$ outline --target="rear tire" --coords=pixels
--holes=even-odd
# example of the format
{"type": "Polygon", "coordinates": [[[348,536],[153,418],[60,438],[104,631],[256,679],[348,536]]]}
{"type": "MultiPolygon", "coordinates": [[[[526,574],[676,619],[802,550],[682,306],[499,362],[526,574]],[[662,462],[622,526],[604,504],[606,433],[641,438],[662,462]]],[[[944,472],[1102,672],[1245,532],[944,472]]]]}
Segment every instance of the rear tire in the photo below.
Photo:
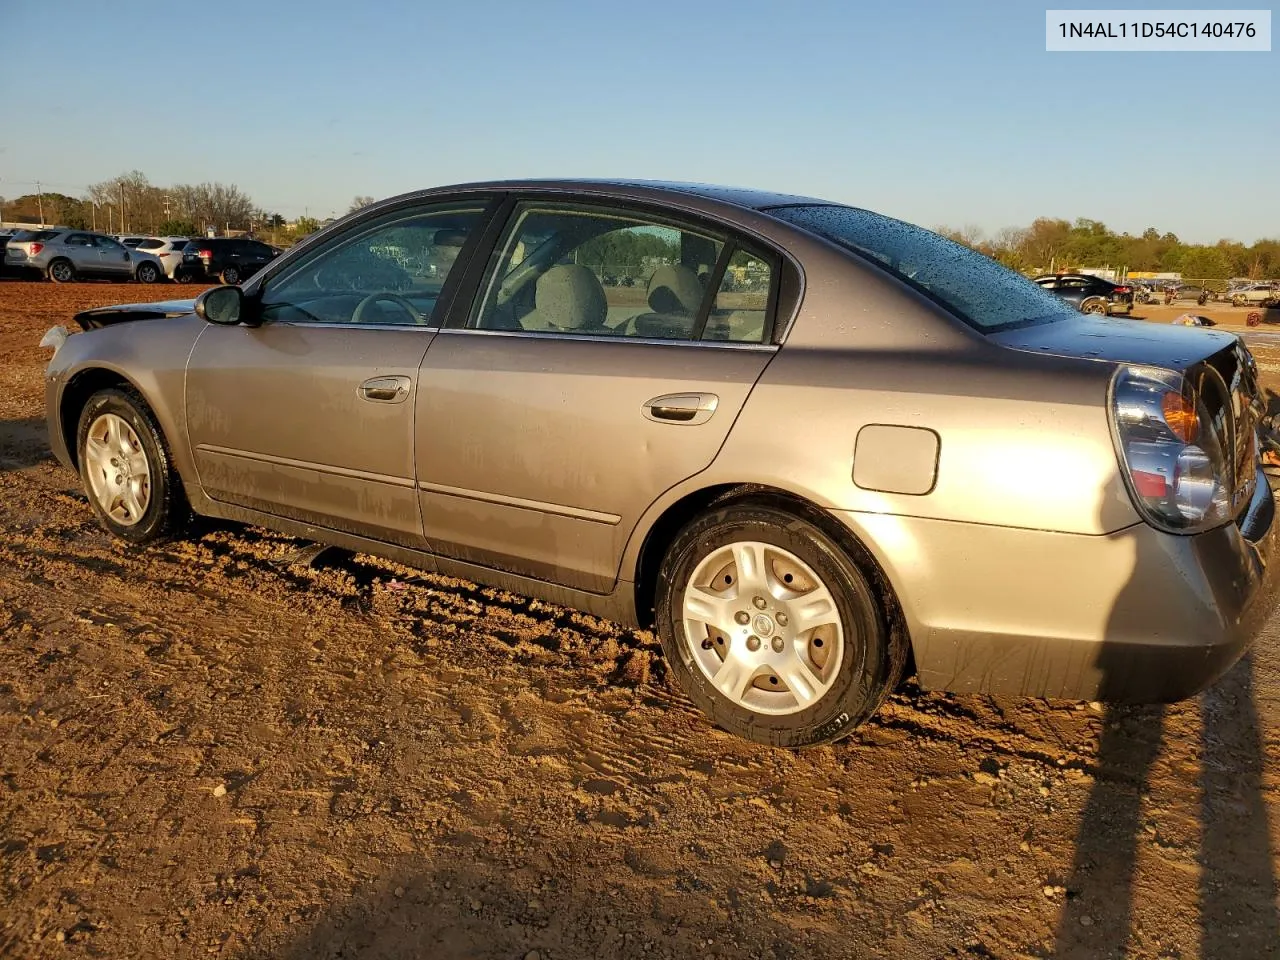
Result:
{"type": "Polygon", "coordinates": [[[225,267],[220,276],[221,282],[227,285],[237,285],[241,280],[240,271],[235,266],[225,267]]]}
{"type": "Polygon", "coordinates": [[[135,391],[111,387],[91,395],[80,414],[76,437],[76,448],[80,474],[87,496],[101,525],[113,535],[135,544],[159,542],[181,534],[189,524],[191,511],[168,446],[152,411],[135,391]]]}
{"type": "Polygon", "coordinates": [[[1092,301],[1086,301],[1081,308],[1082,313],[1092,315],[1105,315],[1107,312],[1107,306],[1101,301],[1094,300],[1092,301]]]}
{"type": "Polygon", "coordinates": [[[907,641],[888,626],[882,605],[861,569],[830,536],[815,525],[768,504],[737,501],[712,510],[688,525],[673,541],[662,563],[655,607],[658,631],[667,661],[680,688],[724,730],[766,745],[797,748],[836,741],[871,716],[901,678],[907,641]]]}
{"type": "Polygon", "coordinates": [[[73,282],[77,279],[75,269],[71,262],[63,257],[52,261],[46,271],[49,280],[56,283],[68,283],[73,282]]]}

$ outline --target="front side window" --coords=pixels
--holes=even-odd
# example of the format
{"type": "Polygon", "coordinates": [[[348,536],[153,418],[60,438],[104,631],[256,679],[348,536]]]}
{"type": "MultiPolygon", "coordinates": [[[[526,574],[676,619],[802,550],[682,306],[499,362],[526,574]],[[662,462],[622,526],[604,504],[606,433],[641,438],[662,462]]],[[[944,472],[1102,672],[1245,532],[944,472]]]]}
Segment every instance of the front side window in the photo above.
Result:
{"type": "Polygon", "coordinates": [[[704,231],[623,211],[572,204],[549,205],[528,203],[518,206],[504,238],[495,251],[487,271],[483,297],[469,324],[477,329],[682,340],[697,338],[708,308],[708,286],[719,265],[726,241],[704,231]]]}
{"type": "Polygon", "coordinates": [[[1059,299],[1025,277],[978,252],[918,226],[856,208],[834,205],[809,204],[771,208],[768,213],[834,242],[894,275],[979,331],[990,332],[1074,317],[1076,313],[1059,299]]]}
{"type": "Polygon", "coordinates": [[[65,245],[69,246],[84,247],[89,247],[93,246],[92,241],[88,235],[82,234],[69,234],[65,240],[65,245]]]}
{"type": "Polygon", "coordinates": [[[118,253],[125,249],[122,244],[115,240],[101,235],[98,235],[93,238],[96,246],[101,249],[118,253]]]}
{"type": "Polygon", "coordinates": [[[465,243],[482,219],[483,207],[454,205],[398,213],[361,229],[331,239],[291,268],[268,281],[262,293],[263,318],[269,321],[350,324],[431,325],[439,296],[465,243]]]}

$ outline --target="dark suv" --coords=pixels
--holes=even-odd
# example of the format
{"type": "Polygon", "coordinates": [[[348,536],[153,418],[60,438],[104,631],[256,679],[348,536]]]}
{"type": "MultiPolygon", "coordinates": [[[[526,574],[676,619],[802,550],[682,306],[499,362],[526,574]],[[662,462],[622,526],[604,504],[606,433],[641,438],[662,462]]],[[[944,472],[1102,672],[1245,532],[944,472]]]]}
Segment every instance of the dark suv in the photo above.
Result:
{"type": "Polygon", "coordinates": [[[1131,286],[1118,285],[1099,277],[1081,274],[1058,274],[1033,277],[1035,283],[1073,304],[1085,314],[1129,314],[1132,310],[1134,295],[1131,286]]]}
{"type": "Polygon", "coordinates": [[[251,276],[276,256],[279,251],[260,241],[244,238],[208,238],[190,241],[183,249],[183,259],[180,268],[183,280],[215,279],[227,284],[238,284],[251,276]]]}

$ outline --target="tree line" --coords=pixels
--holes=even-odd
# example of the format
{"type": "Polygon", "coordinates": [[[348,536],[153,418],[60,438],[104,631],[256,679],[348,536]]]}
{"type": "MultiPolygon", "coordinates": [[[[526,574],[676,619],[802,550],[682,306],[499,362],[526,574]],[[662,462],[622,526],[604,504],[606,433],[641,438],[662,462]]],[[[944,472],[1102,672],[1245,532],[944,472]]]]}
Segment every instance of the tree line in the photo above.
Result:
{"type": "Polygon", "coordinates": [[[1084,268],[1108,267],[1136,272],[1176,272],[1187,278],[1224,280],[1239,277],[1261,280],[1280,277],[1280,239],[1263,239],[1249,245],[1223,238],[1214,244],[1188,244],[1174,234],[1149,227],[1139,235],[1113,232],[1100,221],[1082,218],[1073,221],[1040,217],[1029,226],[1006,228],[988,236],[977,227],[936,227],[937,232],[981,252],[1014,269],[1028,273],[1069,272],[1084,268]]]}
{"type": "MultiPolygon", "coordinates": [[[[936,231],[1023,273],[1066,272],[1088,267],[1108,267],[1136,272],[1174,272],[1196,279],[1280,278],[1280,239],[1263,239],[1249,245],[1223,238],[1214,244],[1186,244],[1174,234],[1149,227],[1139,235],[1115,232],[1098,220],[1040,218],[1027,227],[1009,227],[988,235],[976,227],[936,227],[936,231]]],[[[152,185],[144,174],[136,170],[90,186],[82,198],[55,192],[30,194],[6,201],[0,198],[0,220],[38,222],[113,233],[197,236],[211,226],[218,232],[248,231],[276,245],[287,245],[321,226],[316,218],[305,217],[288,224],[282,215],[259,207],[238,186],[219,183],[179,184],[167,187],[152,185]]],[[[664,255],[657,237],[627,235],[598,241],[592,254],[626,263],[644,255],[664,255]]],[[[356,196],[347,211],[351,213],[375,201],[371,196],[356,196]]]]}

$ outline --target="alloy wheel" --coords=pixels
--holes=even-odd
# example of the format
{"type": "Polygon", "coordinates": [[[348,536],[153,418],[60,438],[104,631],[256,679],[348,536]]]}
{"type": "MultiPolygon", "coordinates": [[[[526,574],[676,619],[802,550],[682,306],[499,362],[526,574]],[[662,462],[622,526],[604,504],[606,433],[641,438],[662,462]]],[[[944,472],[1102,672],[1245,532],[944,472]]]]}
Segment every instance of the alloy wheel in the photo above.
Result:
{"type": "Polygon", "coordinates": [[[780,715],[796,713],[813,706],[829,691],[839,673],[845,650],[845,635],[835,596],[815,571],[790,551],[772,544],[752,541],[731,543],[715,550],[697,565],[682,598],[682,633],[694,663],[723,696],[738,706],[761,714],[780,715]]]}
{"type": "Polygon", "coordinates": [[[86,435],[84,453],[90,491],[102,511],[121,526],[133,526],[141,520],[149,505],[151,497],[151,468],[145,451],[137,434],[127,421],[114,413],[104,413],[92,422],[86,435]]]}

